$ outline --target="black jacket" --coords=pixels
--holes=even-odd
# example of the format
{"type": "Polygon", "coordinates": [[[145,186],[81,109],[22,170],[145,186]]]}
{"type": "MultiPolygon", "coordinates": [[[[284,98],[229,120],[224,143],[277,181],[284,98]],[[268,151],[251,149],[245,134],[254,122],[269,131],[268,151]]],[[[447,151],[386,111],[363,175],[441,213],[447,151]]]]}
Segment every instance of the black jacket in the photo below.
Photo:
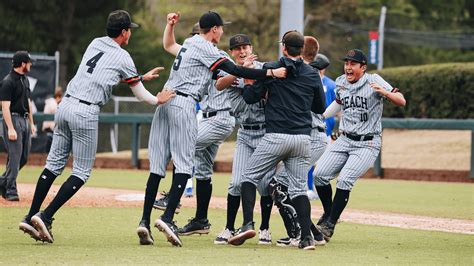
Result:
{"type": "Polygon", "coordinates": [[[294,60],[282,56],[279,61],[266,63],[263,67],[265,69],[275,69],[283,66],[288,70],[287,78],[283,79],[273,79],[262,81],[258,81],[252,85],[246,85],[244,89],[243,96],[244,100],[249,104],[256,103],[262,98],[267,97],[267,104],[265,108],[266,129],[266,133],[278,133],[295,135],[300,134],[310,135],[311,131],[312,118],[311,111],[318,114],[322,114],[325,109],[325,96],[323,86],[318,71],[304,63],[302,59],[294,60]]]}

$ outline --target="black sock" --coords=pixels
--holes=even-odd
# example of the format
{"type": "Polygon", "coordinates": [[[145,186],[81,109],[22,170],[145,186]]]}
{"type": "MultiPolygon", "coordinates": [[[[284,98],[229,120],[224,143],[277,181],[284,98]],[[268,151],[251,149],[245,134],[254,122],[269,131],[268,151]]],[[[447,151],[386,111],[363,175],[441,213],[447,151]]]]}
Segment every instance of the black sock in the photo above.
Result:
{"type": "Polygon", "coordinates": [[[253,222],[253,215],[256,198],[256,187],[253,183],[247,182],[243,182],[241,186],[241,195],[242,201],[243,219],[244,217],[243,223],[244,225],[250,222],[253,222]]]}
{"type": "Polygon", "coordinates": [[[291,200],[296,210],[298,218],[299,223],[301,227],[301,239],[302,239],[307,236],[310,235],[311,215],[311,208],[309,200],[307,196],[306,195],[302,195],[296,197],[292,199],[291,200]]]}
{"type": "Polygon", "coordinates": [[[38,179],[33,198],[29,212],[27,216],[31,217],[37,213],[38,213],[44,200],[46,197],[48,192],[54,181],[57,176],[55,175],[47,169],[45,168],[38,179]]]}
{"type": "Polygon", "coordinates": [[[46,219],[51,219],[60,207],[64,205],[84,184],[84,181],[78,177],[71,175],[63,184],[59,190],[57,194],[49,205],[44,211],[44,216],[45,214],[46,219]]]}
{"type": "Polygon", "coordinates": [[[149,176],[146,186],[144,201],[142,219],[143,220],[150,222],[153,205],[157,195],[157,190],[158,192],[160,181],[164,177],[150,172],[149,176]]]}
{"type": "Polygon", "coordinates": [[[329,216],[330,215],[333,202],[332,201],[332,189],[331,184],[329,184],[325,186],[316,186],[316,189],[319,197],[323,206],[325,216],[329,216]]]}
{"type": "Polygon", "coordinates": [[[179,203],[185,189],[185,188],[187,181],[191,176],[188,174],[178,173],[174,173],[172,183],[169,194],[169,199],[167,207],[164,213],[161,217],[161,219],[167,222],[171,222],[173,221],[174,213],[179,203]]]}
{"type": "Polygon", "coordinates": [[[272,207],[273,205],[273,201],[271,197],[272,196],[262,196],[260,199],[261,215],[262,219],[260,227],[260,230],[269,229],[269,222],[271,214],[272,207]]]}
{"type": "Polygon", "coordinates": [[[209,204],[211,199],[212,191],[212,184],[210,179],[208,180],[196,180],[196,197],[197,205],[195,218],[198,219],[207,219],[209,204]]]}
{"type": "Polygon", "coordinates": [[[336,189],[336,191],[332,208],[330,214],[330,222],[334,224],[337,222],[340,216],[347,204],[348,203],[350,191],[348,190],[336,189]]]}
{"type": "Polygon", "coordinates": [[[240,204],[240,196],[233,196],[229,194],[228,193],[227,200],[227,217],[226,228],[232,231],[235,231],[235,223],[236,217],[240,204]]]}

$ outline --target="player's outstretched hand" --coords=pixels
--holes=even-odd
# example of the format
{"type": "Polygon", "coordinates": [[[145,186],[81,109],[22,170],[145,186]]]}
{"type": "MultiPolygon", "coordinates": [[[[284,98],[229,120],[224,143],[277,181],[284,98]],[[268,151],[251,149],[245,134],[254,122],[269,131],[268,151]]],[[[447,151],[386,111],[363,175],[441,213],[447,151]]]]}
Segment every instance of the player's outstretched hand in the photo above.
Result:
{"type": "Polygon", "coordinates": [[[254,54],[250,54],[252,55],[247,56],[244,61],[243,66],[249,68],[255,68],[254,63],[253,65],[254,61],[258,58],[258,56],[254,54]]]}
{"type": "Polygon", "coordinates": [[[163,104],[167,102],[171,99],[175,97],[176,95],[175,91],[165,88],[162,91],[157,94],[158,104],[163,104]]]}
{"type": "Polygon", "coordinates": [[[180,12],[179,11],[175,13],[169,13],[167,16],[167,23],[170,25],[176,25],[174,24],[178,23],[180,15],[180,12]]]}
{"type": "Polygon", "coordinates": [[[143,79],[144,81],[148,81],[159,77],[159,73],[166,69],[163,67],[156,67],[154,68],[143,75],[143,79]]]}
{"type": "Polygon", "coordinates": [[[281,67],[277,69],[274,69],[272,70],[273,74],[274,77],[277,78],[286,78],[287,74],[287,71],[285,67],[281,67]]]}
{"type": "Polygon", "coordinates": [[[389,92],[384,89],[383,87],[376,83],[371,83],[370,86],[378,93],[382,96],[386,96],[389,92]]]}

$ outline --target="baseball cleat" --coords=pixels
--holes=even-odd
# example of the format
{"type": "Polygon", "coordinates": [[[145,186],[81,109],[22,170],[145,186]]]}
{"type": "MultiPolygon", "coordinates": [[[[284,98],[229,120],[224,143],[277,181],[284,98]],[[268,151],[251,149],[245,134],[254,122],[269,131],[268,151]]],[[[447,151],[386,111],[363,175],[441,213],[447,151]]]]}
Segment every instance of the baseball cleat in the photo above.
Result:
{"type": "Polygon", "coordinates": [[[154,240],[151,234],[150,225],[149,227],[149,222],[145,220],[141,220],[137,229],[137,234],[139,238],[139,241],[140,245],[152,245],[154,244],[154,240]]]}
{"type": "Polygon", "coordinates": [[[52,227],[52,218],[51,220],[47,220],[44,216],[44,212],[40,212],[36,214],[31,218],[31,222],[35,228],[39,233],[40,237],[43,242],[53,243],[54,239],[51,231],[52,227]]]}
{"type": "Polygon", "coordinates": [[[322,233],[318,228],[320,226],[316,226],[313,224],[312,223],[310,228],[315,244],[315,246],[323,246],[327,243],[325,239],[324,240],[324,236],[322,233]]]}
{"type": "Polygon", "coordinates": [[[168,241],[169,242],[174,246],[181,247],[182,243],[178,235],[177,230],[178,230],[174,222],[169,222],[165,221],[160,218],[155,221],[155,227],[165,235],[168,241]]]}
{"type": "Polygon", "coordinates": [[[234,236],[235,232],[226,228],[216,237],[215,241],[214,239],[214,244],[219,245],[223,245],[228,244],[228,240],[232,237],[234,236]]]}
{"type": "Polygon", "coordinates": [[[194,234],[207,234],[210,232],[210,228],[211,224],[209,223],[208,219],[199,219],[193,218],[188,220],[188,224],[187,224],[181,228],[178,229],[178,234],[184,236],[186,236],[194,234]]]}
{"type": "Polygon", "coordinates": [[[311,235],[307,235],[309,236],[304,237],[300,242],[298,246],[300,249],[307,250],[315,250],[315,244],[313,239],[311,235]]]}
{"type": "Polygon", "coordinates": [[[39,232],[34,228],[32,223],[31,222],[31,218],[27,216],[25,216],[23,220],[19,223],[19,229],[25,233],[27,233],[32,238],[37,241],[42,239],[41,238],[39,232]]]}
{"type": "Polygon", "coordinates": [[[322,234],[326,242],[329,242],[334,233],[335,225],[328,220],[319,225],[320,226],[316,226],[317,228],[322,234]]]}
{"type": "Polygon", "coordinates": [[[264,230],[259,230],[259,240],[258,244],[261,245],[271,245],[272,243],[271,234],[269,230],[267,229],[262,229],[264,230]]]}
{"type": "Polygon", "coordinates": [[[276,246],[281,247],[298,247],[299,243],[299,239],[287,237],[286,238],[282,238],[277,240],[276,242],[276,246]]]}
{"type": "Polygon", "coordinates": [[[230,238],[228,242],[229,244],[234,245],[236,246],[241,245],[248,239],[252,238],[256,236],[256,232],[254,229],[254,222],[252,221],[242,226],[236,234],[236,235],[230,238]]]}
{"type": "MultiPolygon", "coordinates": [[[[154,208],[160,210],[165,211],[167,207],[169,198],[169,193],[163,192],[161,194],[163,197],[160,198],[154,202],[153,207],[154,208]]],[[[179,202],[174,213],[177,214],[180,212],[181,205],[179,202]]]]}

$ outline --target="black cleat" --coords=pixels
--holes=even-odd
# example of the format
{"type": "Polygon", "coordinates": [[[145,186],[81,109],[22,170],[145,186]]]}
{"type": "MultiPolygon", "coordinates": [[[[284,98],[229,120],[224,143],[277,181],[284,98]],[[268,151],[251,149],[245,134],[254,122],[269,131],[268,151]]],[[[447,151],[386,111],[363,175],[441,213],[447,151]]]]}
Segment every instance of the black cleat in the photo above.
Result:
{"type": "Polygon", "coordinates": [[[234,245],[236,246],[241,245],[248,239],[252,238],[256,236],[256,232],[254,228],[254,223],[255,222],[251,221],[241,227],[238,231],[235,236],[231,237],[228,242],[229,244],[234,245]]]}
{"type": "Polygon", "coordinates": [[[18,201],[20,200],[18,194],[6,194],[6,196],[4,198],[8,201],[18,201]]]}
{"type": "MultiPolygon", "coordinates": [[[[163,192],[161,194],[163,197],[160,198],[154,202],[153,207],[154,208],[160,210],[165,211],[167,207],[169,198],[169,193],[163,192]]],[[[178,214],[180,211],[181,205],[179,202],[175,211],[175,214],[178,214]]]]}
{"type": "Polygon", "coordinates": [[[328,220],[324,222],[319,226],[317,227],[319,231],[323,234],[324,240],[327,242],[329,242],[334,233],[335,225],[328,220]]]}
{"type": "Polygon", "coordinates": [[[54,241],[53,235],[51,231],[52,227],[52,223],[53,219],[49,220],[46,219],[43,212],[40,212],[36,214],[31,218],[31,222],[35,228],[39,233],[40,237],[43,242],[53,243],[54,241]]]}
{"type": "Polygon", "coordinates": [[[36,230],[31,222],[31,218],[28,215],[24,217],[24,218],[19,224],[19,229],[25,233],[29,234],[31,237],[32,238],[37,241],[40,240],[40,241],[42,240],[38,231],[36,230]]]}
{"type": "Polygon", "coordinates": [[[149,225],[149,221],[145,220],[141,220],[137,229],[137,234],[139,238],[139,241],[140,245],[152,245],[154,244],[154,240],[151,234],[150,226],[149,225]]]}
{"type": "Polygon", "coordinates": [[[199,219],[193,218],[189,220],[188,219],[188,224],[187,224],[181,228],[178,229],[178,233],[179,235],[186,236],[194,234],[208,234],[210,230],[211,225],[208,220],[209,219],[199,219]]]}
{"type": "Polygon", "coordinates": [[[326,216],[323,212],[323,214],[319,219],[317,223],[317,225],[321,225],[323,223],[328,220],[329,216],[326,216]]]}
{"type": "Polygon", "coordinates": [[[322,233],[318,228],[320,226],[316,226],[313,224],[312,223],[310,229],[314,240],[315,246],[324,246],[326,243],[326,239],[325,241],[324,236],[322,233]]]}
{"type": "Polygon", "coordinates": [[[276,245],[280,247],[298,247],[299,243],[299,239],[287,237],[283,238],[281,238],[276,241],[276,245]]]}
{"type": "Polygon", "coordinates": [[[313,239],[311,235],[307,235],[309,236],[304,237],[300,242],[298,246],[300,249],[309,250],[314,250],[315,248],[315,244],[313,239]]]}
{"type": "Polygon", "coordinates": [[[175,246],[180,247],[182,246],[182,243],[178,235],[178,231],[177,227],[174,222],[169,222],[165,221],[160,218],[155,221],[155,226],[159,231],[163,232],[167,239],[171,244],[175,246]]]}

